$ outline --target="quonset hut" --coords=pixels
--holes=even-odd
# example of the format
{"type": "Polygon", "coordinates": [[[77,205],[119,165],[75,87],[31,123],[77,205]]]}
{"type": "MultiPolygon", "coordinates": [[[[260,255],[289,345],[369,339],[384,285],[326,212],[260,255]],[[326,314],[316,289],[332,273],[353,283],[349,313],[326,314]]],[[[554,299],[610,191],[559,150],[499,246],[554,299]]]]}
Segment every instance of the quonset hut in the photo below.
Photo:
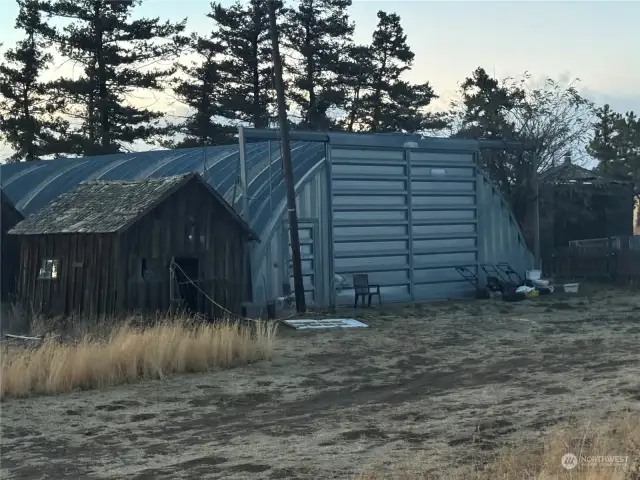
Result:
{"type": "MultiPolygon", "coordinates": [[[[464,296],[474,289],[455,272],[455,266],[466,266],[475,272],[482,263],[509,262],[517,271],[533,266],[533,257],[526,247],[521,231],[506,201],[478,166],[476,160],[479,150],[488,146],[484,141],[430,138],[400,134],[375,134],[292,132],[292,156],[298,210],[304,280],[308,302],[318,305],[352,303],[354,293],[348,289],[335,289],[335,274],[349,279],[353,273],[368,273],[371,283],[380,284],[384,302],[417,301],[464,296]]],[[[1,165],[2,188],[25,215],[38,211],[54,199],[86,180],[125,180],[164,177],[197,171],[237,210],[262,240],[251,249],[250,264],[253,303],[262,306],[292,288],[285,188],[278,131],[240,129],[236,145],[156,151],[1,165]]]]}

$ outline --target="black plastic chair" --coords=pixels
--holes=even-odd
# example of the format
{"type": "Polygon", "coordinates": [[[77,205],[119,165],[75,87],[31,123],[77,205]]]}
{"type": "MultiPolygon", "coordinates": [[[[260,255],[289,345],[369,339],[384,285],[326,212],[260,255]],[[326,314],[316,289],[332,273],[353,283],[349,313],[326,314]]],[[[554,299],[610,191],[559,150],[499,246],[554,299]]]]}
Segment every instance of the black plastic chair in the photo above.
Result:
{"type": "Polygon", "coordinates": [[[381,300],[380,285],[376,284],[369,284],[368,274],[353,274],[353,284],[355,296],[354,308],[357,308],[358,300],[361,296],[363,305],[364,307],[365,297],[368,296],[368,306],[371,307],[372,297],[377,295],[380,307],[381,305],[381,300]]]}

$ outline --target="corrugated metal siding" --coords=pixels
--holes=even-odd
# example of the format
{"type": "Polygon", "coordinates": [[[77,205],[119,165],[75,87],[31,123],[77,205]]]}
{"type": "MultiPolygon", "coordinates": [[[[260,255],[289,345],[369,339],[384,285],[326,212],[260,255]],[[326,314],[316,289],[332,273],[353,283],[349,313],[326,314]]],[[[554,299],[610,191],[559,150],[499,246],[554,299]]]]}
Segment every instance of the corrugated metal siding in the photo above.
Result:
{"type": "Polygon", "coordinates": [[[413,298],[422,300],[460,296],[469,291],[470,286],[453,268],[461,265],[475,271],[478,262],[476,168],[473,153],[440,153],[409,150],[408,154],[411,171],[411,215],[413,238],[413,298]]]}
{"type": "Polygon", "coordinates": [[[502,262],[508,262],[518,273],[533,268],[534,262],[533,256],[527,248],[520,229],[506,201],[498,190],[483,173],[479,172],[477,182],[479,223],[478,221],[480,245],[479,253],[480,263],[496,264],[502,262]]]}
{"type": "MultiPolygon", "coordinates": [[[[0,166],[1,187],[14,202],[17,208],[25,214],[34,213],[55,198],[73,188],[82,181],[94,179],[111,180],[125,180],[163,177],[198,171],[217,191],[230,200],[239,175],[239,145],[129,153],[81,158],[64,158],[48,161],[14,163],[0,166]]],[[[279,142],[247,143],[245,150],[250,201],[250,223],[253,229],[260,233],[271,217],[270,204],[277,203],[285,196],[279,142]],[[268,159],[270,150],[272,159],[270,168],[268,159]]],[[[324,143],[291,142],[295,180],[300,180],[325,155],[324,143]]],[[[241,192],[236,187],[236,198],[241,192]]]]}
{"type": "MultiPolygon", "coordinates": [[[[409,208],[407,203],[408,187],[407,161],[403,149],[387,149],[335,148],[331,148],[331,160],[334,256],[335,273],[348,277],[355,273],[368,273],[370,282],[381,285],[382,298],[397,301],[411,299],[409,288],[410,254],[409,243],[410,239],[409,208]]],[[[352,302],[353,291],[347,289],[337,298],[338,303],[352,302]]]]}
{"type": "MultiPolygon", "coordinates": [[[[306,276],[304,289],[308,290],[307,299],[310,304],[325,304],[329,302],[330,280],[329,226],[330,222],[326,172],[324,155],[318,160],[318,147],[314,148],[316,162],[303,177],[299,178],[296,186],[297,204],[303,261],[303,272],[306,276]]],[[[257,245],[252,254],[254,299],[256,303],[262,304],[284,294],[283,285],[291,282],[290,249],[286,203],[284,191],[273,205],[269,222],[263,229],[262,243],[257,245]]],[[[272,185],[282,180],[282,168],[273,180],[272,185]]],[[[281,161],[278,155],[275,161],[281,161]]],[[[323,150],[326,145],[320,144],[323,150]]]]}
{"type": "MultiPolygon", "coordinates": [[[[533,260],[526,248],[520,231],[504,200],[477,168],[473,152],[438,152],[409,149],[370,149],[339,147],[331,147],[332,201],[335,272],[350,280],[353,273],[369,273],[370,283],[380,284],[384,302],[458,297],[473,292],[473,287],[458,275],[454,267],[465,266],[477,274],[481,263],[507,262],[520,271],[531,267],[533,260]]],[[[338,294],[337,303],[351,303],[353,290],[344,290],[338,294]]]]}
{"type": "MultiPolygon", "coordinates": [[[[313,226],[312,269],[313,300],[322,306],[330,303],[334,271],[347,277],[356,272],[369,273],[371,283],[381,283],[384,301],[422,300],[459,296],[472,288],[460,279],[452,266],[467,265],[475,271],[478,264],[507,261],[520,270],[531,267],[533,261],[506,203],[483,175],[475,170],[473,142],[442,139],[428,141],[430,148],[403,149],[404,137],[397,135],[329,134],[329,142],[292,142],[293,166],[302,236],[307,234],[302,229],[313,226]]],[[[230,201],[238,176],[240,161],[238,145],[161,151],[4,165],[0,167],[3,189],[25,213],[31,213],[86,179],[127,179],[160,177],[194,171],[203,172],[206,180],[230,201]]],[[[249,203],[249,223],[263,241],[253,247],[252,255],[252,281],[255,302],[261,304],[283,294],[283,284],[290,282],[288,235],[286,228],[286,196],[279,141],[247,143],[245,149],[249,203]]],[[[352,294],[346,290],[338,299],[339,303],[352,301],[352,294]]]]}

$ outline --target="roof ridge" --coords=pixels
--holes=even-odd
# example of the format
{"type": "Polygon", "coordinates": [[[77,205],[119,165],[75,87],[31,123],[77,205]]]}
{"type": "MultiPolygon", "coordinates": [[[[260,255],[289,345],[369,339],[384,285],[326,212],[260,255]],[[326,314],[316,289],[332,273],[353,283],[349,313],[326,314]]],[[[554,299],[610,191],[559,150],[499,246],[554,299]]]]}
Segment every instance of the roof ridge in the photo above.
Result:
{"type": "Polygon", "coordinates": [[[92,179],[81,181],[80,184],[88,185],[103,184],[117,184],[121,185],[128,184],[138,184],[150,182],[165,183],[172,180],[181,180],[188,176],[198,175],[198,172],[189,172],[181,174],[159,177],[154,177],[138,179],[116,179],[110,180],[96,179],[92,179]]]}
{"type": "Polygon", "coordinates": [[[205,188],[249,235],[251,240],[258,240],[258,236],[242,218],[204,178],[197,172],[144,180],[126,180],[83,182],[75,188],[61,195],[42,209],[16,225],[9,233],[22,235],[78,233],[116,233],[124,231],[179,189],[196,181],[205,188]],[[124,185],[136,185],[140,188],[122,187],[124,185]]]}

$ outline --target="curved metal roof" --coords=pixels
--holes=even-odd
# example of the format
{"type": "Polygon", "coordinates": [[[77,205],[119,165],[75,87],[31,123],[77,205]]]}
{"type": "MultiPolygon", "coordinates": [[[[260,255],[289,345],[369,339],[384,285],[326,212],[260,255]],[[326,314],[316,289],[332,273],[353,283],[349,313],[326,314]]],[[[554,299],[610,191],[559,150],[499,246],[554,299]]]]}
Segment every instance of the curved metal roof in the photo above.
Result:
{"type": "MultiPolygon", "coordinates": [[[[65,158],[48,161],[13,163],[0,166],[0,186],[21,212],[26,215],[36,212],[55,198],[73,188],[84,180],[127,180],[164,177],[193,172],[201,173],[207,182],[229,201],[233,193],[233,188],[239,174],[239,145],[233,145],[108,155],[82,158],[65,158]]],[[[283,176],[279,142],[258,142],[245,144],[249,190],[250,225],[255,231],[260,232],[267,224],[271,215],[268,207],[270,198],[276,203],[285,198],[286,193],[283,176]],[[271,163],[268,157],[271,147],[271,163]]],[[[291,142],[294,177],[296,183],[312,167],[325,156],[325,144],[321,142],[291,142]]]]}

